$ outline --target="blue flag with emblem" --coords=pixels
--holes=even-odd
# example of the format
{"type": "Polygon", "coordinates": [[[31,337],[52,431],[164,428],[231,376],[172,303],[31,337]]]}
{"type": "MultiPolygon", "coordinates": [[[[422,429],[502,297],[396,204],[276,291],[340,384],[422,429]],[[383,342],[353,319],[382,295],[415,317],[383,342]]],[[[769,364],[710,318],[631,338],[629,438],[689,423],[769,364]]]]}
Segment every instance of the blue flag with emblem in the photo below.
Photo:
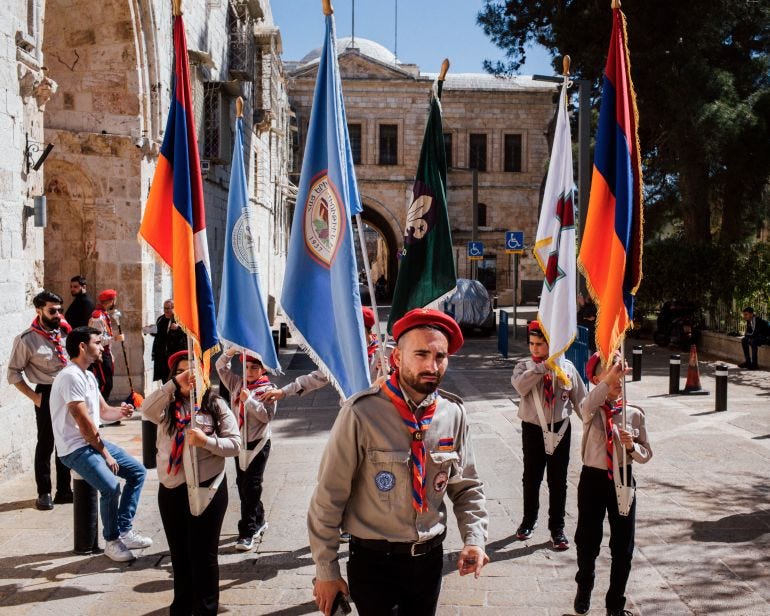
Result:
{"type": "Polygon", "coordinates": [[[221,292],[217,325],[222,340],[238,347],[259,358],[265,368],[274,373],[282,373],[276,353],[259,276],[259,266],[256,245],[258,229],[250,213],[243,155],[242,117],[236,120],[236,126],[228,200],[226,236],[221,292]]]}
{"type": "Polygon", "coordinates": [[[336,41],[333,15],[327,15],[324,43],[320,59],[289,246],[281,304],[297,341],[344,398],[371,386],[355,256],[353,247],[351,216],[362,212],[352,160],[336,52],[336,41]]]}

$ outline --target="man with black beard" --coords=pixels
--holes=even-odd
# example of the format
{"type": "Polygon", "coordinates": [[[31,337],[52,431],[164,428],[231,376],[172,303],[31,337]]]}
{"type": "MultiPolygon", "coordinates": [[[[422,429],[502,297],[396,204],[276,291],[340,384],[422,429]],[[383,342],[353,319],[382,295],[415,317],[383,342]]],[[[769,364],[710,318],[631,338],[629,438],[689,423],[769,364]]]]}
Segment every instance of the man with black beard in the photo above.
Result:
{"type": "Polygon", "coordinates": [[[35,505],[38,510],[51,510],[55,504],[73,503],[69,469],[55,455],[57,492],[55,499],[51,499],[51,456],[54,451],[54,437],[52,427],[49,401],[52,384],[56,375],[67,365],[68,359],[60,329],[62,310],[62,298],[54,293],[45,290],[34,297],[33,302],[37,315],[30,327],[14,339],[6,379],[35,404],[37,431],[37,443],[35,453],[35,476],[38,495],[35,505]],[[25,382],[25,378],[35,386],[34,390],[25,382]]]}
{"type": "Polygon", "coordinates": [[[88,295],[86,290],[87,282],[85,277],[79,275],[71,278],[70,283],[70,290],[73,300],[71,304],[67,309],[65,315],[66,320],[72,328],[87,326],[95,307],[95,301],[88,295]]]}
{"type": "Polygon", "coordinates": [[[339,528],[351,533],[348,568],[349,591],[361,616],[388,614],[434,615],[440,591],[447,514],[444,496],[450,497],[464,546],[457,559],[460,576],[472,573],[477,577],[488,560],[484,548],[487,537],[488,518],[482,484],[476,472],[466,413],[459,398],[438,388],[448,364],[448,357],[463,345],[463,336],[456,322],[444,313],[426,309],[412,310],[393,325],[393,335],[398,344],[391,357],[396,369],[388,380],[350,398],[344,404],[332,430],[320,466],[317,485],[308,510],[308,526],[311,552],[316,565],[315,600],[322,613],[330,614],[338,594],[348,595],[348,585],[341,576],[338,560],[339,528]]]}

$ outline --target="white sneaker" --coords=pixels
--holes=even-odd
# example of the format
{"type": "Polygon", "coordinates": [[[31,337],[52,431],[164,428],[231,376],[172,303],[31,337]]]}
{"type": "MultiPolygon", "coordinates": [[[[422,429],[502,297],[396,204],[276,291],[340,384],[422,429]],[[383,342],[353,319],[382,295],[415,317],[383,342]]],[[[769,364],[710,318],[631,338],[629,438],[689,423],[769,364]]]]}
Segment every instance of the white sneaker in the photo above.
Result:
{"type": "Polygon", "coordinates": [[[253,549],[255,544],[253,537],[239,537],[234,548],[239,551],[249,551],[253,549]]]}
{"type": "Polygon", "coordinates": [[[133,529],[130,530],[121,535],[120,534],[120,539],[127,549],[143,549],[151,546],[153,542],[151,538],[142,535],[133,529]]]}
{"type": "Polygon", "coordinates": [[[111,541],[107,541],[104,554],[112,560],[118,562],[124,562],[133,560],[136,558],[132,551],[124,545],[120,539],[111,541]]]}
{"type": "Polygon", "coordinates": [[[268,528],[268,523],[264,522],[257,530],[254,535],[254,538],[257,539],[261,538],[262,536],[268,528]]]}

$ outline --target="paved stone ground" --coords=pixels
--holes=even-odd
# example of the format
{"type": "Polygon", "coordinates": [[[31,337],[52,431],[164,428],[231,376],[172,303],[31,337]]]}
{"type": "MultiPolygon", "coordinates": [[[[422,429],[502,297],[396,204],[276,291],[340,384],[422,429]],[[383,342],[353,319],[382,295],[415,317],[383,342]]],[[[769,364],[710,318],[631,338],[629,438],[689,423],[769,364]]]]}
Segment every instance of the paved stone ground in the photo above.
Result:
{"type": "MultiPolygon", "coordinates": [[[[655,456],[649,464],[638,468],[637,548],[628,589],[629,607],[638,615],[770,615],[770,380],[767,373],[731,370],[728,412],[714,413],[714,362],[701,357],[701,381],[709,396],[668,396],[668,350],[644,344],[643,380],[628,385],[629,398],[645,408],[655,456]]],[[[544,510],[532,540],[518,543],[513,536],[521,515],[521,460],[520,425],[516,417],[516,395],[509,382],[513,363],[527,353],[522,340],[513,341],[509,359],[498,356],[495,338],[474,338],[451,362],[445,388],[463,394],[471,420],[480,472],[486,484],[491,520],[488,550],[492,561],[479,580],[460,578],[455,571],[459,539],[453,522],[446,546],[445,576],[439,613],[445,615],[559,616],[570,613],[574,594],[575,550],[559,553],[551,551],[544,510]]],[[[150,470],[135,525],[156,541],[132,564],[116,564],[104,557],[73,555],[72,506],[57,506],[53,513],[34,510],[34,481],[31,472],[0,485],[0,614],[71,615],[163,615],[171,598],[170,562],[156,504],[157,476],[150,470]]],[[[230,503],[221,539],[221,613],[295,615],[315,613],[310,587],[313,569],[306,538],[305,514],[325,440],[336,414],[337,396],[328,388],[304,399],[282,402],[274,426],[274,444],[266,474],[264,497],[270,528],[255,553],[244,555],[233,551],[239,504],[235,490],[233,462],[229,461],[230,503]]],[[[574,425],[567,510],[567,531],[570,538],[575,530],[580,428],[574,425]]],[[[132,420],[119,427],[103,428],[106,437],[141,455],[140,422],[132,420]]],[[[607,585],[609,557],[606,537],[599,560],[593,614],[601,614],[607,585]]],[[[280,354],[287,380],[312,368],[307,359],[290,348],[280,354]]],[[[545,483],[541,500],[548,507],[545,483]]]]}

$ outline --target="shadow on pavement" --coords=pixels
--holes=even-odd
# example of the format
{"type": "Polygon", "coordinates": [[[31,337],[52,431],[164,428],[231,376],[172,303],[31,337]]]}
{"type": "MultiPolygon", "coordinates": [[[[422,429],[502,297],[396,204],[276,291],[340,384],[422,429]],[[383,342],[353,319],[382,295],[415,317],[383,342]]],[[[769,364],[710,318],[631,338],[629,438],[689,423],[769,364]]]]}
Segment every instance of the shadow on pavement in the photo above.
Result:
{"type": "Polygon", "coordinates": [[[0,513],[3,513],[25,509],[34,509],[35,503],[35,499],[30,499],[28,500],[16,501],[4,503],[0,503],[0,513]]]}
{"type": "Polygon", "coordinates": [[[737,543],[753,541],[762,535],[770,533],[770,512],[760,510],[755,512],[730,515],[714,521],[699,521],[693,522],[692,527],[693,532],[692,537],[694,541],[732,543],[737,543]]]}

